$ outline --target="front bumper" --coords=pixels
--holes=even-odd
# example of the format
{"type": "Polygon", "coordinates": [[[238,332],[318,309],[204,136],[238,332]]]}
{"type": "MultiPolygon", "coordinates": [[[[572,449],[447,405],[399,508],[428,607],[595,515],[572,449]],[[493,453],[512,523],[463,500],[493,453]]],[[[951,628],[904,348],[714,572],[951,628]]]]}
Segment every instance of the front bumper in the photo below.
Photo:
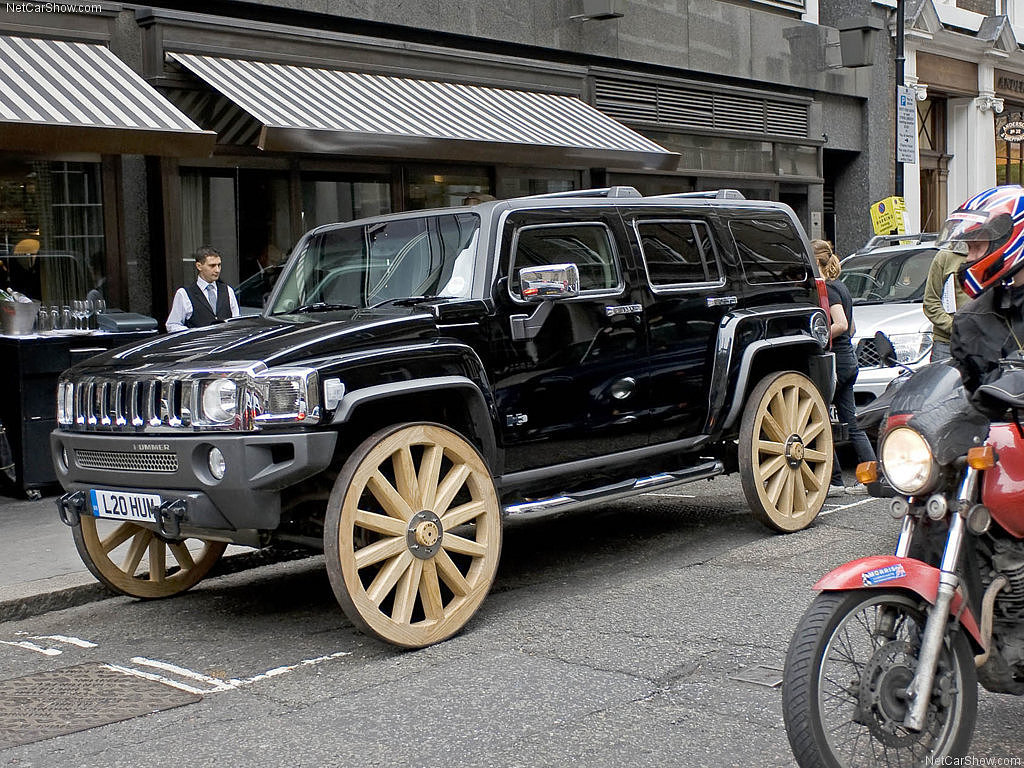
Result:
{"type": "Polygon", "coordinates": [[[280,524],[280,491],[324,470],[332,461],[338,434],[332,431],[271,434],[199,434],[184,436],[117,435],[55,431],[51,435],[51,454],[57,478],[67,491],[87,491],[93,488],[159,494],[162,500],[184,502],[180,523],[183,529],[232,530],[246,529],[273,530],[280,524]],[[218,448],[225,458],[226,470],[223,478],[217,481],[209,471],[208,458],[212,447],[218,448]]]}

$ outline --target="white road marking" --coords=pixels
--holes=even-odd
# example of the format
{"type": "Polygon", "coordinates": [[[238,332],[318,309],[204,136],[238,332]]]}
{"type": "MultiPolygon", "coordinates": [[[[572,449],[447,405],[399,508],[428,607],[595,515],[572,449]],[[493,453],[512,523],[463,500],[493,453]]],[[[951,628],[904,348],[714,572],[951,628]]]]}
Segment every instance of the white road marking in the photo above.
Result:
{"type": "Polygon", "coordinates": [[[132,657],[131,663],[155,669],[199,683],[205,683],[209,688],[200,688],[156,673],[115,665],[106,665],[111,669],[164,683],[180,689],[199,694],[209,694],[232,690],[285,674],[300,667],[316,665],[331,660],[351,655],[351,652],[338,652],[327,655],[302,660],[295,664],[274,668],[248,678],[236,678],[225,680],[201,673],[170,663],[143,657],[132,657]]]}
{"type": "Polygon", "coordinates": [[[32,636],[36,640],[51,640],[76,646],[85,649],[98,647],[97,644],[83,639],[61,635],[49,635],[45,636],[32,636]]]}
{"type": "Polygon", "coordinates": [[[824,516],[839,511],[856,507],[866,503],[878,500],[880,500],[875,497],[868,496],[868,497],[852,503],[843,505],[838,505],[833,508],[826,511],[821,511],[818,516],[824,516]]]}
{"type": "Polygon", "coordinates": [[[62,651],[56,648],[44,647],[28,641],[20,641],[16,642],[8,641],[0,641],[0,644],[12,646],[34,651],[49,656],[61,655],[62,651]]]}

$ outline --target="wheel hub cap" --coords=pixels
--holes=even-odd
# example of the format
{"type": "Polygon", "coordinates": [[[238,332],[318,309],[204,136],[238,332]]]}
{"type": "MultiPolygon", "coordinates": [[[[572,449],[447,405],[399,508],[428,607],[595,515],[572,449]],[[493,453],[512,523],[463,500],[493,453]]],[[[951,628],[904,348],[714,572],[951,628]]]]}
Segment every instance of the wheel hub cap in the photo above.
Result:
{"type": "Polygon", "coordinates": [[[423,510],[413,515],[408,524],[407,531],[407,544],[411,553],[415,556],[422,559],[428,559],[434,556],[440,548],[443,538],[443,527],[439,517],[433,512],[429,510],[423,510]]]}
{"type": "Polygon", "coordinates": [[[796,434],[792,434],[786,442],[786,458],[791,467],[796,468],[804,460],[805,452],[805,447],[800,436],[796,434]]]}

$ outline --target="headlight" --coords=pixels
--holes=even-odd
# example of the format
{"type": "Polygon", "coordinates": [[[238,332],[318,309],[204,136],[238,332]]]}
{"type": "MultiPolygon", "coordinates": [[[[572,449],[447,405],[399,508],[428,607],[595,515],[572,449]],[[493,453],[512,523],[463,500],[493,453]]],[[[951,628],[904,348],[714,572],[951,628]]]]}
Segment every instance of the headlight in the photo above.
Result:
{"type": "Polygon", "coordinates": [[[238,388],[233,380],[226,378],[210,380],[203,385],[202,394],[202,411],[204,419],[215,423],[222,424],[234,421],[238,408],[238,388]]]}
{"type": "Polygon", "coordinates": [[[823,313],[814,313],[811,319],[811,334],[822,347],[827,347],[830,340],[830,327],[823,313]]]}
{"type": "Polygon", "coordinates": [[[915,430],[909,427],[897,427],[886,434],[881,445],[880,456],[885,476],[896,490],[906,495],[919,495],[930,490],[935,483],[938,473],[938,467],[934,459],[932,451],[926,440],[915,430]]]}
{"type": "Polygon", "coordinates": [[[318,374],[314,369],[300,368],[274,368],[256,375],[251,391],[247,393],[246,409],[252,413],[257,425],[290,422],[318,423],[320,419],[320,399],[318,374]]]}
{"type": "Polygon", "coordinates": [[[908,364],[917,362],[930,352],[932,345],[932,336],[930,332],[921,332],[919,333],[895,334],[888,336],[895,350],[897,363],[908,364]]]}
{"type": "Polygon", "coordinates": [[[69,425],[73,423],[73,405],[74,387],[71,381],[63,381],[59,383],[57,397],[57,419],[59,424],[64,425],[69,425]]]}

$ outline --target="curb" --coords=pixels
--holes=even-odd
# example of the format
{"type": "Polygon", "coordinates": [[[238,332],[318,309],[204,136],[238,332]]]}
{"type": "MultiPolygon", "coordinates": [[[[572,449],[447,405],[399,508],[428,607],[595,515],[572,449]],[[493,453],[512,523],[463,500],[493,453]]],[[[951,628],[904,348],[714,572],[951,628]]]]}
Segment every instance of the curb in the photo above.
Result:
{"type": "MultiPolygon", "coordinates": [[[[125,596],[109,589],[97,581],[5,600],[0,599],[0,622],[24,619],[104,600],[125,596]]],[[[285,548],[269,547],[265,549],[223,557],[203,581],[278,563],[304,559],[319,555],[319,551],[302,548],[285,548]]]]}

